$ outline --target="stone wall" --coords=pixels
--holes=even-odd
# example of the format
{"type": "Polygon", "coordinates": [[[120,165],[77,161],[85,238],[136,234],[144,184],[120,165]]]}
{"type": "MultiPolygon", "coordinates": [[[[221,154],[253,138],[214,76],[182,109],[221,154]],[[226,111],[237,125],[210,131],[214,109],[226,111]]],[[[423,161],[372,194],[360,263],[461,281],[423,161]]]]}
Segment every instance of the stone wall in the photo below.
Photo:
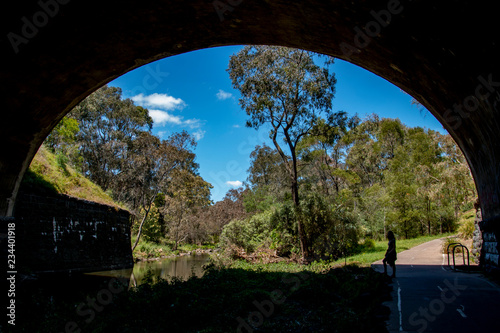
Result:
{"type": "Polygon", "coordinates": [[[128,268],[133,266],[130,236],[130,213],[124,210],[62,195],[46,194],[20,193],[15,209],[17,266],[28,272],[79,271],[95,271],[128,268]]]}
{"type": "Polygon", "coordinates": [[[496,217],[490,219],[479,222],[479,226],[481,230],[483,242],[482,244],[480,264],[487,270],[499,270],[499,245],[498,241],[500,238],[500,217],[496,217]]]}
{"type": "Polygon", "coordinates": [[[478,205],[476,207],[475,205],[476,211],[476,216],[474,222],[473,242],[471,252],[471,257],[473,258],[474,262],[478,262],[480,259],[482,248],[483,241],[481,229],[479,224],[482,220],[482,217],[481,210],[478,205]]]}

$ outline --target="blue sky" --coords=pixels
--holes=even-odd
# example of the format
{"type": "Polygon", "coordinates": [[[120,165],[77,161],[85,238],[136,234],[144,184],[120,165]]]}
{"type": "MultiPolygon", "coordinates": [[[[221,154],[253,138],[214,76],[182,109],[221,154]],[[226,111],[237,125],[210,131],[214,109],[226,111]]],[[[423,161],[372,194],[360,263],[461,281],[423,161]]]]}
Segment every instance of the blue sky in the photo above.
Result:
{"type": "MultiPolygon", "coordinates": [[[[174,132],[186,130],[196,138],[197,142],[196,152],[200,175],[214,186],[212,190],[212,201],[220,201],[231,187],[237,187],[246,180],[250,153],[258,143],[268,142],[268,129],[262,128],[258,131],[245,127],[247,116],[238,104],[239,92],[233,89],[227,70],[230,56],[240,50],[242,46],[231,46],[196,51],[163,59],[141,67],[122,76],[109,83],[110,86],[121,87],[124,97],[133,99],[137,105],[145,106],[154,120],[153,133],[164,139],[174,132]]],[[[408,126],[419,126],[446,133],[440,123],[427,111],[422,112],[411,104],[411,97],[389,82],[361,68],[341,60],[336,60],[333,69],[337,78],[337,90],[333,105],[334,111],[344,110],[351,115],[357,113],[362,118],[373,112],[384,118],[398,118],[408,126]]]]}

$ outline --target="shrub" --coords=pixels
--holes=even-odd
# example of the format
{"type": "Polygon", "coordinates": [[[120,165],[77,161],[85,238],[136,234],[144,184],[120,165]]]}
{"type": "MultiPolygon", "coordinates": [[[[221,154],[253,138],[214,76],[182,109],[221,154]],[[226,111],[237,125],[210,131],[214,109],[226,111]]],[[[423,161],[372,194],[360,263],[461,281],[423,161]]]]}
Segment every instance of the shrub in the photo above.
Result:
{"type": "Polygon", "coordinates": [[[475,227],[475,210],[470,210],[463,214],[460,219],[459,224],[460,225],[458,229],[459,236],[464,239],[471,239],[473,236],[474,231],[475,227]]]}
{"type": "Polygon", "coordinates": [[[300,246],[298,234],[298,219],[300,218],[303,224],[309,252],[316,255],[324,255],[337,257],[351,253],[358,244],[358,231],[355,219],[342,210],[335,210],[332,205],[328,203],[326,199],[318,194],[312,194],[303,198],[298,210],[290,201],[270,208],[264,212],[243,220],[234,220],[224,227],[221,236],[220,246],[227,249],[233,246],[243,248],[247,252],[251,252],[260,247],[275,249],[278,255],[285,256],[300,252],[300,246]]]}
{"type": "Polygon", "coordinates": [[[250,253],[261,246],[270,246],[270,233],[271,229],[270,222],[273,211],[269,210],[262,213],[257,214],[249,218],[241,220],[234,220],[232,221],[224,227],[220,237],[220,246],[224,248],[229,248],[233,245],[239,247],[244,248],[246,252],[250,253]]]}
{"type": "Polygon", "coordinates": [[[374,240],[370,238],[366,238],[359,244],[358,249],[358,251],[361,252],[369,252],[375,250],[376,244],[374,240]]]}
{"type": "Polygon", "coordinates": [[[276,250],[277,254],[281,256],[287,256],[293,253],[300,253],[300,246],[298,236],[298,230],[296,214],[295,210],[292,204],[288,202],[277,207],[272,215],[270,220],[272,229],[270,234],[271,242],[271,248],[276,250]]]}
{"type": "MultiPolygon", "coordinates": [[[[162,226],[160,222],[160,214],[158,208],[153,204],[147,217],[142,229],[142,237],[147,241],[158,243],[164,235],[162,226]]],[[[142,217],[145,212],[141,208],[141,213],[134,223],[132,229],[133,233],[137,234],[142,217]]]]}
{"type": "MultiPolygon", "coordinates": [[[[448,246],[451,244],[456,243],[460,243],[458,239],[455,237],[448,237],[447,239],[446,237],[443,243],[442,252],[445,254],[447,254],[448,246]]],[[[459,253],[463,251],[462,250],[459,246],[455,249],[455,253],[459,253]]],[[[450,249],[450,253],[451,253],[453,246],[450,246],[449,251],[450,249]]]]}
{"type": "Polygon", "coordinates": [[[358,245],[358,232],[355,219],[350,216],[344,210],[336,209],[326,201],[326,199],[318,194],[314,193],[304,198],[301,204],[301,216],[309,246],[310,252],[319,255],[332,255],[336,257],[344,256],[351,252],[358,245]]]}

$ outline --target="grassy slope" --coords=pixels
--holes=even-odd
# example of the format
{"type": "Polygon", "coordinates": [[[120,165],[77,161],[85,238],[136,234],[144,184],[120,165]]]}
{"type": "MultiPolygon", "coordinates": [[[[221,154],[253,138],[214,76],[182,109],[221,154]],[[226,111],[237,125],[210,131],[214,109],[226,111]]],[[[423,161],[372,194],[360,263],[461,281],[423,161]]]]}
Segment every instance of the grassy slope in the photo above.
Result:
{"type": "Polygon", "coordinates": [[[46,147],[42,145],[37,153],[25,175],[23,182],[23,186],[27,188],[42,188],[48,191],[64,194],[86,200],[108,205],[115,207],[124,208],[113,201],[111,197],[103,191],[100,187],[89,180],[70,166],[59,161],[56,155],[50,152],[46,147]]]}

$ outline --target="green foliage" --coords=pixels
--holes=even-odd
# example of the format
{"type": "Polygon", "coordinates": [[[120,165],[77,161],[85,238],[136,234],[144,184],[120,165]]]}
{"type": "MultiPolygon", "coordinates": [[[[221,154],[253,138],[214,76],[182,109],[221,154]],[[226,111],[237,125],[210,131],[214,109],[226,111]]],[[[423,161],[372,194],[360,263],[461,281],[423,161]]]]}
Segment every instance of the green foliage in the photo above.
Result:
{"type": "Polygon", "coordinates": [[[243,198],[243,204],[246,212],[251,213],[256,213],[265,211],[269,209],[277,203],[277,199],[272,190],[270,190],[268,186],[258,186],[246,192],[243,198]]]}
{"type": "Polygon", "coordinates": [[[64,117],[53,130],[46,139],[44,143],[49,149],[59,157],[63,158],[62,162],[64,165],[73,160],[75,166],[80,166],[81,159],[79,158],[78,154],[77,135],[80,129],[78,121],[76,119],[69,117],[64,117]]]}
{"type": "Polygon", "coordinates": [[[301,218],[304,224],[305,233],[310,247],[310,252],[320,256],[331,255],[338,257],[347,255],[358,244],[358,232],[355,220],[350,217],[344,209],[336,209],[325,200],[327,199],[317,193],[313,193],[302,200],[300,207],[301,218]]]}
{"type": "Polygon", "coordinates": [[[476,216],[475,209],[471,209],[461,215],[459,222],[458,232],[460,237],[464,239],[471,239],[473,236],[474,231],[475,227],[475,218],[476,216]]]}
{"type": "Polygon", "coordinates": [[[300,246],[298,236],[297,213],[295,208],[291,202],[287,202],[276,207],[271,217],[271,225],[272,229],[271,234],[271,248],[276,250],[278,255],[288,256],[292,253],[300,253],[300,246]]]}
{"type": "MultiPolygon", "coordinates": [[[[142,229],[142,237],[144,237],[146,241],[156,243],[158,243],[165,233],[163,227],[161,223],[159,210],[154,203],[151,206],[150,210],[142,229]]],[[[139,227],[141,221],[136,219],[132,227],[133,233],[137,234],[139,227]]],[[[145,215],[145,210],[141,210],[141,216],[145,215]]]]}
{"type": "Polygon", "coordinates": [[[243,248],[246,252],[250,253],[254,251],[259,247],[264,246],[270,246],[269,242],[271,230],[271,217],[273,213],[272,209],[264,212],[256,214],[249,218],[241,220],[234,220],[225,226],[220,237],[220,245],[223,247],[228,248],[232,245],[243,248]]]}
{"type": "MultiPolygon", "coordinates": [[[[451,253],[453,252],[454,244],[462,243],[459,241],[461,240],[456,237],[448,237],[446,238],[445,238],[442,246],[442,250],[444,254],[447,254],[448,252],[451,253]]],[[[462,248],[460,247],[456,247],[455,249],[455,253],[460,253],[462,252],[462,248]]]]}
{"type": "Polygon", "coordinates": [[[362,242],[359,243],[357,248],[356,251],[357,252],[371,252],[375,251],[376,247],[376,243],[375,240],[369,238],[365,238],[362,242]]]}
{"type": "Polygon", "coordinates": [[[67,159],[61,154],[56,155],[49,150],[45,145],[41,145],[23,179],[22,186],[34,189],[43,189],[55,193],[59,193],[116,207],[122,207],[107,194],[98,186],[87,179],[83,175],[67,164],[67,159]]]}
{"type": "Polygon", "coordinates": [[[275,206],[263,212],[243,220],[235,220],[224,227],[221,237],[221,247],[228,248],[235,246],[240,247],[251,253],[261,246],[275,249],[278,255],[286,256],[300,251],[300,245],[298,235],[298,218],[302,219],[310,253],[326,256],[332,255],[336,257],[347,254],[356,247],[358,238],[358,231],[354,220],[348,216],[345,211],[333,209],[321,195],[313,194],[303,199],[298,210],[291,202],[275,206]]]}

